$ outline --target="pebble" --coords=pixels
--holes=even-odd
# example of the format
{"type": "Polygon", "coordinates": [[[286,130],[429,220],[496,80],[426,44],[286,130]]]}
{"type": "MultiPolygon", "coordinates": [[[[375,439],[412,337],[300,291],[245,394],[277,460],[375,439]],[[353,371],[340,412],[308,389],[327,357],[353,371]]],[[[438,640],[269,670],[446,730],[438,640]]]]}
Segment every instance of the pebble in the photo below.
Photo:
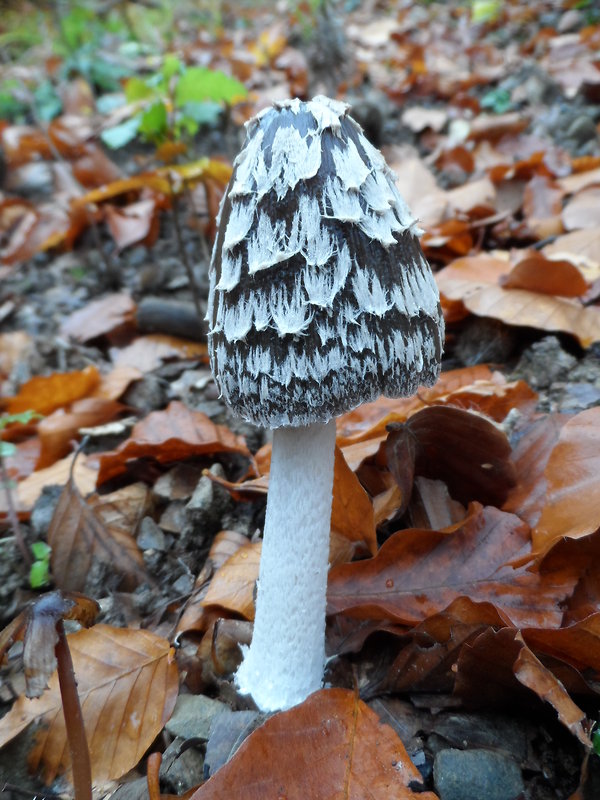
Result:
{"type": "Polygon", "coordinates": [[[441,800],[514,800],[524,791],[525,787],[519,766],[511,757],[501,752],[484,749],[461,750],[455,749],[440,750],[435,757],[433,771],[435,789],[441,800]]]}
{"type": "Polygon", "coordinates": [[[154,521],[151,517],[144,517],[141,522],[139,528],[139,532],[137,536],[137,544],[143,550],[157,550],[162,551],[166,550],[166,539],[165,535],[159,526],[154,521]]]}
{"type": "Polygon", "coordinates": [[[211,725],[209,738],[206,749],[205,760],[205,779],[212,775],[229,760],[247,736],[255,730],[265,719],[265,715],[253,710],[233,711],[228,709],[214,717],[211,725]]]}
{"type": "Polygon", "coordinates": [[[228,709],[225,704],[203,695],[179,694],[172,716],[166,724],[166,730],[172,735],[187,739],[196,738],[208,740],[211,723],[215,716],[228,709]]]}

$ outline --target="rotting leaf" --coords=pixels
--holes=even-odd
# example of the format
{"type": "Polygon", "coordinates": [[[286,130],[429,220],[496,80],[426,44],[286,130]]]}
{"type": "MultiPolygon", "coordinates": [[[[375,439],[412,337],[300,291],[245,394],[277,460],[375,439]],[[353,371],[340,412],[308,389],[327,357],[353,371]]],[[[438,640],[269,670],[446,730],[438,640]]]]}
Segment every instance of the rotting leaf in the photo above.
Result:
{"type": "MultiPolygon", "coordinates": [[[[178,691],[178,677],[173,651],[168,641],[146,630],[121,629],[99,624],[88,630],[82,630],[67,637],[77,680],[91,760],[93,781],[95,785],[119,778],[137,765],[172,713],[178,691]]],[[[49,689],[39,699],[29,700],[21,695],[0,722],[0,749],[34,721],[41,724],[28,759],[31,770],[42,770],[44,781],[49,784],[69,767],[69,758],[57,676],[55,672],[50,680],[49,689]]]]}
{"type": "Polygon", "coordinates": [[[68,316],[61,325],[61,335],[72,338],[80,342],[88,342],[103,336],[107,336],[134,326],[136,304],[127,292],[113,293],[92,302],[68,316]]]}
{"type": "Polygon", "coordinates": [[[448,486],[451,496],[465,505],[472,500],[491,505],[501,505],[515,481],[515,469],[510,457],[511,449],[505,434],[490,421],[478,414],[448,406],[431,406],[415,413],[401,426],[391,426],[386,448],[389,467],[403,492],[407,505],[412,487],[411,472],[432,479],[443,480],[448,486]]]}
{"type": "Polygon", "coordinates": [[[457,597],[466,595],[476,602],[489,602],[516,625],[558,627],[563,616],[559,606],[573,591],[580,573],[566,565],[563,570],[542,575],[527,570],[524,566],[512,567],[508,562],[529,552],[529,527],[514,515],[473,503],[467,518],[447,531],[433,531],[425,529],[408,529],[397,532],[384,543],[374,558],[332,568],[329,575],[328,614],[340,613],[360,619],[386,620],[413,625],[444,609],[457,597]]]}
{"type": "MultiPolygon", "coordinates": [[[[89,571],[95,560],[108,564],[115,572],[136,583],[146,577],[143,557],[132,534],[135,525],[117,525],[113,519],[110,524],[105,523],[106,508],[110,500],[102,497],[103,512],[89,500],[84,499],[70,477],[61,494],[48,529],[48,543],[52,549],[50,564],[55,584],[64,590],[81,591],[84,587],[89,571]]],[[[147,501],[147,488],[141,487],[143,491],[137,493],[136,514],[139,518],[147,501]]]]}
{"type": "Polygon", "coordinates": [[[192,800],[270,800],[281,798],[288,800],[333,800],[407,800],[418,797],[424,800],[437,800],[432,792],[415,792],[409,787],[412,781],[421,786],[421,775],[411,761],[399,737],[388,725],[382,724],[378,716],[352,692],[342,689],[324,689],[313,694],[304,703],[270,718],[247,738],[230,761],[193,794],[192,800]]]}
{"type": "Polygon", "coordinates": [[[480,634],[474,642],[463,647],[458,659],[455,692],[469,704],[506,708],[506,704],[513,703],[521,708],[533,704],[535,698],[552,706],[561,722],[586,748],[590,747],[589,728],[585,713],[575,704],[560,681],[533,653],[525,643],[520,632],[511,628],[503,628],[497,631],[490,629],[480,634]]]}

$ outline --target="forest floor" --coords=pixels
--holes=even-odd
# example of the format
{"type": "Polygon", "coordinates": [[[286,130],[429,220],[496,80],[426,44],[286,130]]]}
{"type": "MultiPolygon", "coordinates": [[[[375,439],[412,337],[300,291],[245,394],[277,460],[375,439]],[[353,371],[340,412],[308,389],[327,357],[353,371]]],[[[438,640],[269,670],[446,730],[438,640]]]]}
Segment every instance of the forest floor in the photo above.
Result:
{"type": "MultiPolygon", "coordinates": [[[[341,718],[366,704],[403,744],[397,787],[373,760],[379,733],[363,732],[365,753],[349,767],[357,788],[340,793],[334,758],[351,760],[344,736],[326,766],[314,765],[319,797],[438,797],[442,800],[584,800],[600,796],[600,772],[591,729],[600,716],[600,565],[596,551],[600,516],[600,179],[600,15],[594,2],[384,2],[244,4],[102,4],[74,4],[61,23],[50,10],[9,3],[0,27],[0,138],[3,172],[0,194],[0,387],[5,414],[40,413],[42,419],[18,420],[3,432],[8,491],[0,501],[0,626],[8,625],[44,591],[80,592],[100,604],[95,623],[73,658],[86,704],[86,729],[100,734],[91,745],[95,797],[147,798],[149,754],[161,753],[160,792],[201,797],[310,797],[294,769],[303,765],[306,782],[315,755],[301,734],[319,722],[319,706],[282,719],[279,749],[237,748],[265,719],[235,692],[232,676],[249,639],[267,485],[269,434],[235,418],[221,401],[209,368],[203,320],[218,203],[244,138],[243,122],[278,98],[326,94],[343,100],[398,176],[398,187],[425,231],[421,242],[438,280],[447,329],[442,382],[413,400],[381,401],[338,420],[338,444],[345,460],[334,489],[348,506],[333,534],[326,686],[346,690],[334,698],[341,718]],[[440,418],[438,450],[423,441],[408,499],[400,492],[385,424],[409,422],[438,406],[467,416],[440,418]],[[216,87],[180,100],[190,66],[214,69],[216,87]],[[408,587],[375,612],[372,599],[384,568],[408,587]],[[134,734],[106,718],[112,703],[150,721],[134,734]],[[389,555],[392,543],[411,530],[422,531],[424,554],[389,555]],[[146,658],[108,678],[110,656],[129,648],[146,658]],[[480,436],[495,471],[487,484],[471,463],[480,436]],[[249,763],[276,777],[259,793],[249,763]],[[19,548],[20,536],[27,547],[48,542],[52,554],[30,556],[19,548]],[[465,549],[441,553],[441,530],[465,549]],[[82,653],[105,666],[96,676],[82,653]],[[28,562],[34,560],[42,578],[36,587],[28,562]],[[492,451],[499,435],[509,455],[492,451]],[[126,676],[135,672],[144,700],[126,676]]],[[[56,681],[39,701],[26,700],[21,644],[15,643],[0,671],[0,797],[72,796],[56,681]]]]}

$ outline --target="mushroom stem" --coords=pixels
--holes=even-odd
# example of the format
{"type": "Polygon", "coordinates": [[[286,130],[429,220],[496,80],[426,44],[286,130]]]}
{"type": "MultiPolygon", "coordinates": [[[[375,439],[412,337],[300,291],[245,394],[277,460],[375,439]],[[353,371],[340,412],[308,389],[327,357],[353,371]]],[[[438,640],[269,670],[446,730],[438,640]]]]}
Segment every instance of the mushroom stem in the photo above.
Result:
{"type": "Polygon", "coordinates": [[[269,488],[260,566],[253,639],[235,676],[241,693],[250,695],[262,711],[282,710],[302,702],[308,695],[321,687],[325,661],[325,617],[336,428],[334,419],[327,423],[295,428],[279,428],[274,431],[269,488]]]}

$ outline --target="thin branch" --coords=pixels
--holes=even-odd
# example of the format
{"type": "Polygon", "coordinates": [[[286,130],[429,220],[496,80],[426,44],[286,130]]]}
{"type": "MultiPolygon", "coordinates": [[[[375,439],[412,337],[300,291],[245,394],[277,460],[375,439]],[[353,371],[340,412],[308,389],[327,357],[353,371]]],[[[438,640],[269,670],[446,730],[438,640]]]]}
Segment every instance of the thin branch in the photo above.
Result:
{"type": "Polygon", "coordinates": [[[6,495],[8,516],[15,541],[22,555],[24,561],[28,569],[32,566],[33,561],[20,527],[11,492],[10,481],[3,458],[0,456],[0,476],[6,495]]]}

